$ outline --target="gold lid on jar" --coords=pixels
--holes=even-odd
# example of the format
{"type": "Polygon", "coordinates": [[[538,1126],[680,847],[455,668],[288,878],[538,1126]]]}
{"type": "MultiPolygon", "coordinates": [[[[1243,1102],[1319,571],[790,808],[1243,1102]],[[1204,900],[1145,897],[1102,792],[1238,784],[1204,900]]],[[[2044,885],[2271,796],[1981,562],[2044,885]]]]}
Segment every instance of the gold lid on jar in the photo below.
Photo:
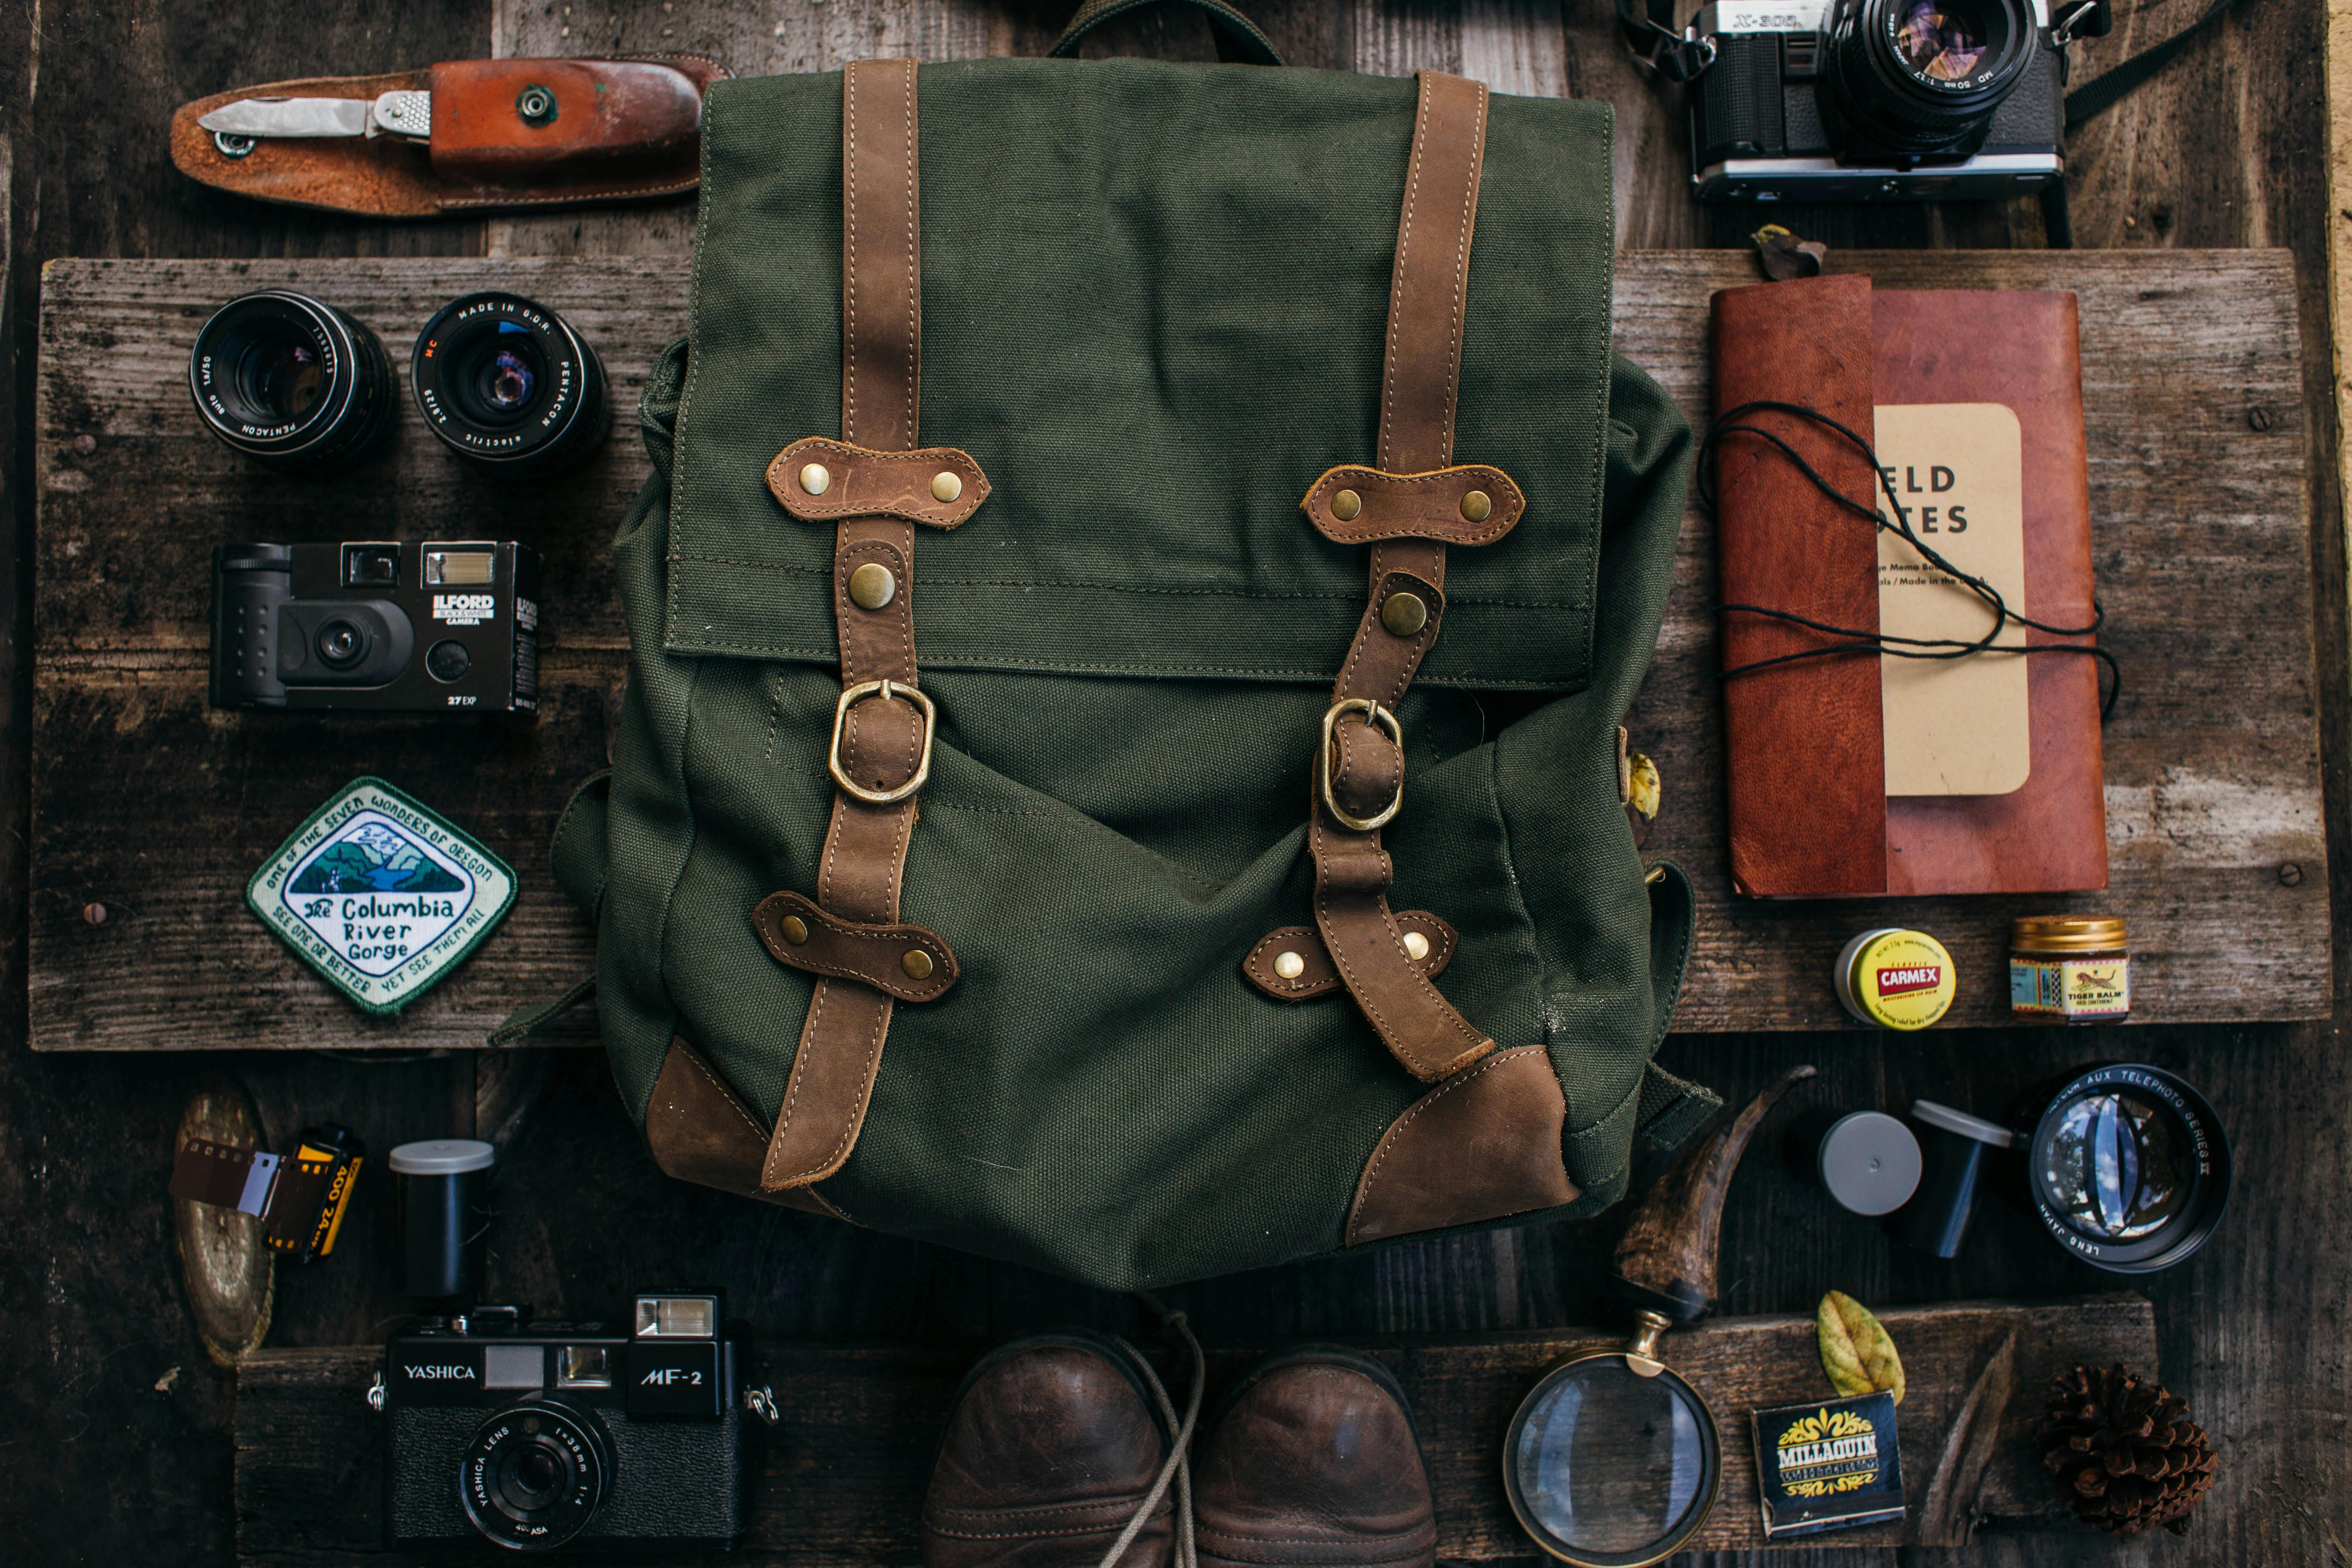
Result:
{"type": "Polygon", "coordinates": [[[2011,921],[2011,951],[2025,952],[2065,952],[2117,951],[2127,947],[2126,921],[2121,918],[2065,915],[2017,918],[2011,921]]]}

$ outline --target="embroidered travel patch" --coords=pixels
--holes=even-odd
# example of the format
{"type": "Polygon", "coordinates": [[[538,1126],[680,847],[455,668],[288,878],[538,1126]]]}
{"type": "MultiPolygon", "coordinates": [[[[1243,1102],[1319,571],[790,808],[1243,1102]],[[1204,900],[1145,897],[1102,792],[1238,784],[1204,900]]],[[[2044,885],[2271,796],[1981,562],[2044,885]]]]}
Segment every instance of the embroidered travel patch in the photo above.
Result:
{"type": "Polygon", "coordinates": [[[375,1016],[396,1013],[454,970],[508,913],[516,893],[513,871],[467,833],[380,779],[356,779],[313,814],[247,883],[247,902],[263,922],[360,1007],[375,1016]]]}

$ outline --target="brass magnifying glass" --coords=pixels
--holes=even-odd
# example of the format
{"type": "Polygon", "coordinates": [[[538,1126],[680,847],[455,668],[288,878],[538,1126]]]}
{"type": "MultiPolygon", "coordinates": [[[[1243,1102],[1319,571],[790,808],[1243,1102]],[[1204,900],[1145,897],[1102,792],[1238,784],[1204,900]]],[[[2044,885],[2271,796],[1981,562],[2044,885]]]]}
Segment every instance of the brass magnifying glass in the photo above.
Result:
{"type": "Polygon", "coordinates": [[[1698,1391],[1665,1363],[1660,1343],[1674,1326],[1704,1318],[1715,1300],[1722,1206],[1733,1174],[1758,1124],[1787,1089],[1816,1071],[1810,1066],[1794,1068],[1686,1152],[1645,1197],[1614,1258],[1614,1279],[1634,1311],[1635,1330],[1630,1342],[1580,1349],[1551,1367],[1521,1402],[1506,1437],[1503,1476],[1508,1500],[1521,1526],[1545,1552],[1577,1568],[1645,1568],[1680,1551],[1705,1524],[1720,1486],[1721,1438],[1714,1415],[1698,1391]]]}

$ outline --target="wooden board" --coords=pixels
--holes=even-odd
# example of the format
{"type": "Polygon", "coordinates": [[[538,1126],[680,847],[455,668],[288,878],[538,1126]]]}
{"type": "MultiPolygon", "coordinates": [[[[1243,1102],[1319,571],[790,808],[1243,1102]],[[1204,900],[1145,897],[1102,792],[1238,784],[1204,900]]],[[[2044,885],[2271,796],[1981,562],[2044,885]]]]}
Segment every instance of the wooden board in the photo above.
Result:
{"type": "MultiPolygon", "coordinates": [[[[2077,1529],[2060,1509],[2030,1441],[2050,1377],[2072,1364],[2127,1362],[2154,1374],[2155,1319],[2143,1297],[2120,1295],[2029,1306],[1979,1301],[1893,1311],[1883,1319],[1904,1357],[1909,1389],[1897,1417],[1909,1513],[1904,1521],[1820,1537],[1821,1546],[1965,1545],[1974,1527],[2077,1529]]],[[[783,1418],[764,1443],[750,1530],[734,1562],[812,1568],[919,1563],[918,1520],[935,1447],[957,1383],[980,1346],[803,1344],[761,1346],[748,1382],[773,1388],[783,1418]]],[[[312,1568],[380,1549],[383,1425],[363,1404],[381,1347],[260,1352],[239,1368],[236,1423],[239,1556],[247,1563],[312,1568]]],[[[1603,1336],[1551,1332],[1359,1343],[1395,1373],[1414,1410],[1438,1507],[1440,1561],[1491,1561],[1532,1555],[1502,1493],[1501,1447],[1511,1414],[1547,1366],[1603,1336]]],[[[1667,1338],[1666,1360],[1705,1396],[1717,1421],[1724,1465],[1720,1497],[1695,1546],[1729,1550],[1761,1544],[1748,1410],[1828,1396],[1809,1316],[1718,1321],[1667,1338]]],[[[1211,1352],[1211,1400],[1263,1351],[1231,1347],[1211,1352]]]]}
{"type": "MultiPolygon", "coordinates": [[[[604,698],[626,651],[604,543],[648,467],[627,426],[586,469],[550,486],[508,489],[467,475],[429,440],[406,400],[394,449],[341,479],[304,484],[247,465],[201,430],[184,388],[185,348],[207,307],[245,287],[297,283],[354,311],[399,352],[439,300],[498,281],[564,311],[604,353],[625,409],[651,357],[684,319],[682,262],[535,258],[492,262],[54,262],[46,273],[39,389],[32,1010],[37,1047],[131,1049],[232,1041],[248,1047],[474,1047],[509,1009],[559,989],[591,965],[589,931],[547,874],[546,835],[572,784],[600,764],[604,698]],[[545,706],[538,721],[359,721],[205,709],[209,547],[218,540],[341,537],[520,537],[548,554],[545,706]],[[518,908],[466,967],[398,1019],[364,1018],[281,949],[241,908],[244,879],[303,816],[348,778],[387,776],[480,835],[521,873],[518,908]]],[[[1826,978],[1840,944],[1865,924],[1916,923],[1947,942],[1964,977],[1952,1024],[2004,1023],[2007,919],[2058,906],[2116,912],[2131,921],[2139,1021],[2281,1019],[2324,1015],[2330,994],[2328,905],[2313,680],[2307,514],[2292,263],[2277,251],[2154,256],[1858,254],[1839,258],[1889,283],[2074,289],[2081,299],[2098,580],[2126,692],[2106,736],[2111,889],[2071,898],[1761,902],[1731,895],[1725,866],[1710,521],[1696,508],[1685,521],[1669,620],[1630,729],[1664,771],[1667,805],[1649,850],[1691,870],[1700,891],[1699,938],[1676,1027],[1713,1031],[1844,1026],[1826,978]]],[[[1706,299],[1754,276],[1748,262],[1719,252],[1629,253],[1617,287],[1618,345],[1696,414],[1704,402],[1706,299]]]]}

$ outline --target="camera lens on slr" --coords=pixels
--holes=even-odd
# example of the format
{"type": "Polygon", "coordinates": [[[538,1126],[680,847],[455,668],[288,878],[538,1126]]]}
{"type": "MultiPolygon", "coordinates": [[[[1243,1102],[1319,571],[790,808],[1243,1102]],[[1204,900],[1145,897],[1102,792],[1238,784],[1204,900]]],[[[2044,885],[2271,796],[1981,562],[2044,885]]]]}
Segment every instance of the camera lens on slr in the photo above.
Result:
{"type": "Polygon", "coordinates": [[[494,291],[467,296],[445,306],[427,323],[416,342],[411,367],[415,398],[435,435],[471,465],[494,477],[520,479],[543,477],[571,467],[593,452],[609,429],[610,412],[604,372],[594,351],[555,312],[517,295],[494,291]]]}
{"type": "Polygon", "coordinates": [[[530,1396],[494,1415],[478,1429],[459,1462],[461,1502],[477,1531],[501,1545],[530,1551],[554,1550],[585,1529],[604,1501],[613,1468],[609,1438],[594,1414],[547,1399],[530,1396]]]}
{"type": "Polygon", "coordinates": [[[323,474],[350,465],[378,441],[389,426],[394,396],[389,363],[379,340],[366,326],[337,309],[290,290],[264,290],[234,299],[212,314],[199,332],[190,356],[190,386],[200,416],[217,439],[257,460],[295,474],[323,474]]]}
{"type": "Polygon", "coordinates": [[[1962,162],[1982,148],[1995,111],[2017,84],[2040,41],[2038,30],[2022,0],[1838,0],[1825,16],[1826,39],[1819,89],[1821,105],[1843,162],[1909,163],[1962,162]]]}

